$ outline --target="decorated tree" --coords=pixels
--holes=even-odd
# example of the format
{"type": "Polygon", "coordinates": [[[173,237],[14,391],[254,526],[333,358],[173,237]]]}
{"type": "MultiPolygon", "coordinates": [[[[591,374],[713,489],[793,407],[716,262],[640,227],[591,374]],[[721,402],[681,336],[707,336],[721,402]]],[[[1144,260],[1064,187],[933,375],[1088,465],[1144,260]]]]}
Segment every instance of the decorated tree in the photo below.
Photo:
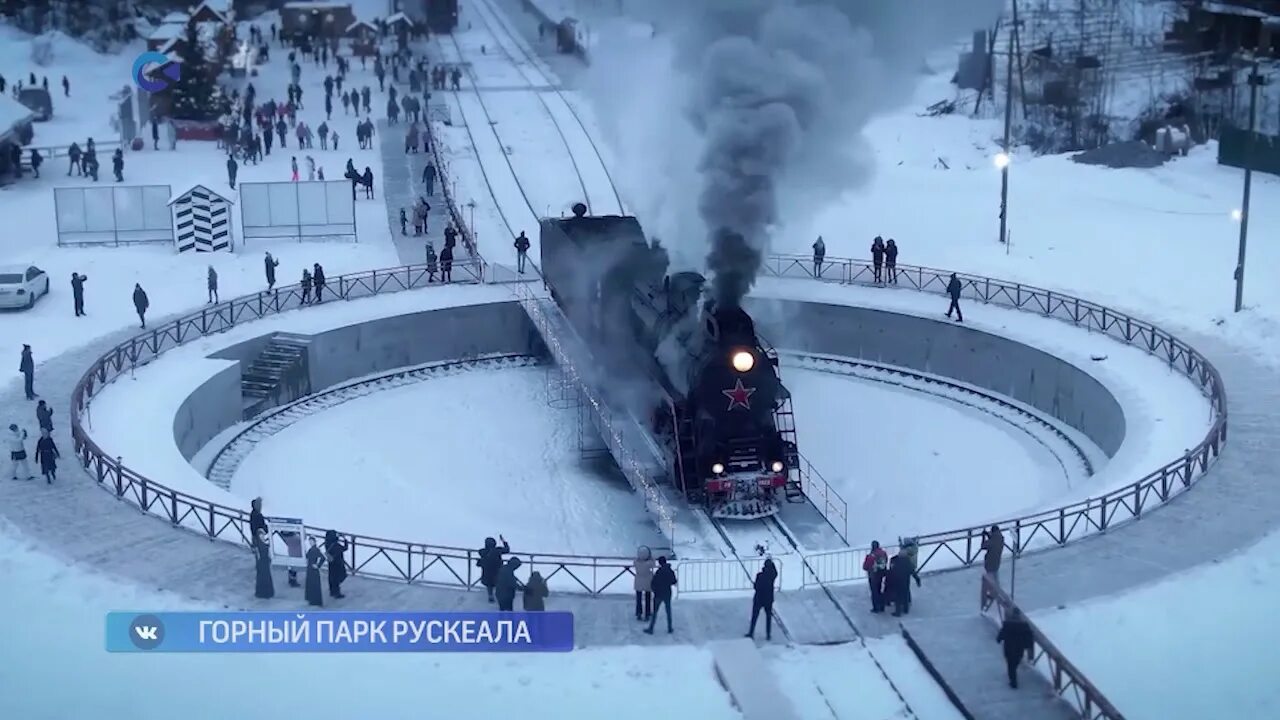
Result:
{"type": "Polygon", "coordinates": [[[195,22],[187,26],[182,54],[181,79],[169,90],[172,94],[171,111],[174,118],[187,120],[208,121],[217,119],[223,112],[221,94],[216,79],[217,68],[207,58],[205,45],[201,40],[195,22]]]}

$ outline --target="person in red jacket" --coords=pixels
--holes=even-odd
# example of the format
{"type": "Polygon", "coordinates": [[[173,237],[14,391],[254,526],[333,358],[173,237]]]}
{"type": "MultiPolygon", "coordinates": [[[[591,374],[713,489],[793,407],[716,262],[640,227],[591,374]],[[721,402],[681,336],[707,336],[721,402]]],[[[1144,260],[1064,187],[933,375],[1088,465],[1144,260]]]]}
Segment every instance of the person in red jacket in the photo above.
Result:
{"type": "Polygon", "coordinates": [[[864,558],[863,569],[867,574],[871,597],[873,613],[882,613],[885,608],[883,588],[888,568],[889,559],[886,551],[882,549],[878,541],[873,541],[870,550],[864,558]]]}

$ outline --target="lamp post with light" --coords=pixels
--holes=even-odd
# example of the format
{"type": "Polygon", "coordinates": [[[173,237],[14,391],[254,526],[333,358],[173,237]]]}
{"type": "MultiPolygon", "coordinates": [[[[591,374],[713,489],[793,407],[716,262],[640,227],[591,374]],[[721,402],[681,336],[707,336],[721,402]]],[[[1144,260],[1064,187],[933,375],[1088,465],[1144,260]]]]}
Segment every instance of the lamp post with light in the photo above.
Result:
{"type": "Polygon", "coordinates": [[[1001,184],[999,240],[1002,243],[1007,243],[1007,212],[1008,190],[1008,169],[1011,162],[1011,156],[1006,150],[994,155],[993,162],[1001,173],[1001,184]]]}
{"type": "Polygon", "coordinates": [[[1232,211],[1232,217],[1239,222],[1238,260],[1234,273],[1236,286],[1235,291],[1234,312],[1240,312],[1243,305],[1243,292],[1252,172],[1251,164],[1254,160],[1254,147],[1256,139],[1257,101],[1258,88],[1266,84],[1266,80],[1259,72],[1259,62],[1254,59],[1248,79],[1250,90],[1250,111],[1247,146],[1248,150],[1244,163],[1244,178],[1242,203],[1240,209],[1232,211]]]}

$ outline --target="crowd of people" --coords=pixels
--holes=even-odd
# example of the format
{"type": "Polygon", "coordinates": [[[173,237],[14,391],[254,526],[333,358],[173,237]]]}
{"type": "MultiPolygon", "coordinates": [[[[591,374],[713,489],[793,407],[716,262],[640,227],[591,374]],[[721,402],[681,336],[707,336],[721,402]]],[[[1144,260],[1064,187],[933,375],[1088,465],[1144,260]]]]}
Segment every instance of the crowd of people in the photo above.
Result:
{"type": "MultiPolygon", "coordinates": [[[[58,458],[62,457],[54,439],[53,411],[46,402],[36,394],[34,385],[35,375],[35,364],[31,345],[23,344],[18,369],[24,380],[24,395],[28,402],[37,402],[34,411],[39,436],[34,444],[35,461],[48,485],[56,480],[58,458]]],[[[9,424],[6,440],[10,455],[10,473],[12,481],[35,479],[27,452],[29,433],[16,422],[9,424]]]]}

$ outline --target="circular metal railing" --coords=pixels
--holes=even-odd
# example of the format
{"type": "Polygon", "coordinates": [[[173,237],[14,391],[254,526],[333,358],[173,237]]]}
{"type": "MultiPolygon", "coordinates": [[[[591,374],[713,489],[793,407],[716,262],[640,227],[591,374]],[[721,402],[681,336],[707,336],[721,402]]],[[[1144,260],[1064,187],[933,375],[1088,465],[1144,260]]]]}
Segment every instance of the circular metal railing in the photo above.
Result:
{"type": "MultiPolygon", "coordinates": [[[[1192,487],[1218,458],[1227,436],[1226,394],[1218,371],[1194,348],[1153,324],[1096,303],[1046,289],[957,272],[967,299],[1035,313],[1098,332],[1159,358],[1197,385],[1210,402],[1214,420],[1204,438],[1190,450],[1125,487],[1062,507],[999,521],[1012,536],[1007,544],[1014,555],[1064,544],[1136,518],[1192,487]]],[[[122,342],[97,359],[72,390],[71,432],[76,455],[99,484],[142,510],[207,537],[248,544],[248,512],[169,488],[132,470],[96,444],[81,423],[82,414],[103,386],[190,340],[225,331],[242,323],[302,307],[300,288],[296,285],[234,299],[193,312],[122,342]]],[[[470,588],[477,584],[476,550],[349,534],[348,563],[356,573],[376,577],[470,588]]],[[[631,558],[515,552],[532,569],[540,570],[560,588],[590,593],[630,592],[631,558]]],[[[777,255],[765,259],[767,276],[872,286],[869,261],[829,258],[817,266],[810,257],[777,255]]],[[[919,569],[943,570],[979,561],[985,524],[919,536],[919,569]]],[[[425,264],[341,275],[328,282],[331,296],[344,300],[428,286],[425,264]]],[[[748,590],[752,580],[738,559],[682,561],[683,590],[748,590]]],[[[804,553],[804,586],[861,579],[862,547],[804,553]]],[[[951,271],[902,265],[896,267],[897,286],[942,295],[951,271]]],[[[454,262],[455,276],[473,284],[486,281],[482,260],[454,262]]],[[[323,534],[324,528],[308,528],[308,532],[323,534]]]]}

